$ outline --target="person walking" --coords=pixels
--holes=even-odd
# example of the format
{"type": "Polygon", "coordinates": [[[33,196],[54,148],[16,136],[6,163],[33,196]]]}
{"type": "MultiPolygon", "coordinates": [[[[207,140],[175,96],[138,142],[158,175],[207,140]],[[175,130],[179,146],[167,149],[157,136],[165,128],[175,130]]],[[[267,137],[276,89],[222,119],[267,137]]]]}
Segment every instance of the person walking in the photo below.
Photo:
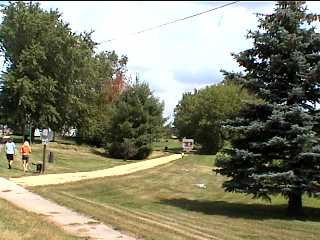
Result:
{"type": "Polygon", "coordinates": [[[11,169],[12,168],[12,164],[14,159],[14,155],[16,154],[16,146],[14,142],[13,142],[11,138],[9,138],[5,145],[6,157],[7,157],[8,165],[8,169],[11,169]]]}
{"type": "Polygon", "coordinates": [[[23,164],[24,172],[28,171],[28,167],[29,155],[31,152],[31,148],[28,141],[25,141],[23,145],[20,148],[20,152],[22,156],[22,160],[23,164]]]}

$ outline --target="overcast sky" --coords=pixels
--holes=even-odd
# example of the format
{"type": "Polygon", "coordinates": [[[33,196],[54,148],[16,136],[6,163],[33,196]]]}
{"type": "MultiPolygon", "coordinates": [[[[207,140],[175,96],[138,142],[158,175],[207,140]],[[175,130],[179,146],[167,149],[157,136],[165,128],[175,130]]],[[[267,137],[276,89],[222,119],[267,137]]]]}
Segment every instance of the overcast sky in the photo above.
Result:
{"type": "MultiPolygon", "coordinates": [[[[129,60],[128,65],[129,74],[133,77],[138,73],[141,80],[148,82],[155,95],[165,102],[165,116],[173,118],[173,110],[184,92],[222,81],[221,69],[232,71],[241,71],[230,53],[244,50],[251,47],[251,41],[245,38],[248,29],[256,29],[257,21],[255,13],[271,13],[274,7],[275,2],[241,2],[183,21],[137,35],[130,35],[130,33],[198,13],[228,3],[227,1],[177,2],[172,1],[160,2],[149,1],[140,2],[84,1],[78,2],[74,1],[64,2],[47,1],[40,2],[42,7],[49,10],[50,8],[57,9],[61,12],[64,20],[69,23],[73,31],[80,32],[94,30],[93,40],[100,42],[115,38],[114,41],[104,43],[98,46],[97,51],[114,50],[120,55],[127,55],[129,60]]],[[[309,9],[313,12],[320,13],[320,2],[308,2],[309,9]]]]}

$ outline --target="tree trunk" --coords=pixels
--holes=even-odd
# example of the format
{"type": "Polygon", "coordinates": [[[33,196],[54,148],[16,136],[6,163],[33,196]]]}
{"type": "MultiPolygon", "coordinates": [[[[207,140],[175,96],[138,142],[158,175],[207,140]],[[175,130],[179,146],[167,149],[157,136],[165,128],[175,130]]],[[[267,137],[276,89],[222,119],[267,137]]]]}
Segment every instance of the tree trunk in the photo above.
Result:
{"type": "Polygon", "coordinates": [[[302,214],[302,194],[300,193],[295,193],[291,192],[293,193],[289,193],[288,198],[289,196],[288,207],[288,215],[293,216],[298,216],[302,214]]]}
{"type": "Polygon", "coordinates": [[[31,128],[31,141],[33,144],[35,140],[34,136],[34,133],[36,128],[33,126],[31,128]]]}
{"type": "Polygon", "coordinates": [[[25,124],[23,124],[21,128],[22,130],[22,135],[23,139],[22,140],[22,144],[25,140],[26,142],[25,128],[25,124]]]}

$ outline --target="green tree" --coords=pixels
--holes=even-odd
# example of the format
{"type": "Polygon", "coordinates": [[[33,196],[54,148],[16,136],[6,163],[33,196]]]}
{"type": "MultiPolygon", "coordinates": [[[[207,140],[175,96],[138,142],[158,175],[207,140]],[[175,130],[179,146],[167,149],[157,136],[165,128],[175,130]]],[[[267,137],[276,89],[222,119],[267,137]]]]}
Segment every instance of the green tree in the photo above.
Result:
{"type": "Polygon", "coordinates": [[[111,108],[113,103],[120,95],[126,85],[126,81],[125,77],[127,60],[126,56],[119,57],[114,51],[110,52],[103,52],[96,55],[94,59],[95,63],[93,66],[96,80],[95,91],[95,96],[92,100],[87,108],[87,110],[81,118],[82,121],[78,122],[74,127],[76,128],[77,141],[81,143],[86,143],[100,147],[104,144],[105,136],[110,127],[110,120],[112,112],[111,108]]]}
{"type": "Polygon", "coordinates": [[[112,157],[128,159],[144,159],[152,152],[151,143],[153,142],[160,136],[164,122],[162,115],[163,109],[163,103],[160,103],[158,99],[154,97],[149,87],[146,83],[137,82],[132,85],[126,87],[127,88],[114,103],[113,113],[111,119],[111,127],[108,133],[107,141],[109,144],[107,149],[112,157]]]}
{"type": "Polygon", "coordinates": [[[56,10],[46,11],[40,8],[39,3],[9,2],[8,6],[3,4],[1,11],[4,17],[0,28],[0,49],[4,53],[7,70],[2,76],[2,86],[1,93],[3,114],[17,126],[24,126],[28,116],[34,127],[49,127],[55,130],[61,129],[64,125],[71,126],[80,121],[80,117],[87,109],[88,105],[94,94],[94,78],[92,57],[93,57],[95,44],[91,39],[91,33],[74,34],[68,25],[62,21],[60,13],[56,10]]]}
{"type": "Polygon", "coordinates": [[[176,106],[174,110],[174,120],[173,124],[176,129],[177,133],[178,138],[193,138],[195,137],[194,130],[194,126],[193,113],[195,113],[197,107],[196,104],[196,98],[197,90],[195,90],[194,93],[189,92],[185,93],[183,93],[182,98],[176,106]]]}
{"type": "Polygon", "coordinates": [[[178,104],[175,109],[174,125],[178,132],[178,136],[181,138],[185,137],[194,139],[197,143],[201,144],[202,151],[206,153],[215,153],[220,150],[223,145],[223,140],[221,134],[221,122],[237,112],[238,112],[245,101],[255,101],[254,97],[249,95],[246,90],[237,85],[231,83],[221,84],[210,86],[200,90],[195,90],[194,93],[184,93],[182,99],[178,104]]]}
{"type": "Polygon", "coordinates": [[[172,125],[173,124],[171,121],[167,123],[164,126],[162,136],[162,137],[167,140],[168,139],[172,138],[173,135],[175,135],[175,130],[172,125]]]}
{"type": "Polygon", "coordinates": [[[319,103],[320,57],[320,34],[315,32],[315,28],[309,25],[313,19],[319,19],[318,15],[308,14],[303,2],[282,2],[277,3],[274,13],[260,17],[257,31],[248,33],[248,38],[253,39],[253,48],[234,55],[240,66],[244,67],[246,72],[244,85],[267,102],[263,104],[250,104],[243,109],[238,117],[234,120],[226,122],[225,126],[230,137],[233,148],[226,151],[216,162],[216,166],[221,167],[217,172],[230,178],[222,186],[228,191],[251,194],[255,197],[271,200],[270,195],[283,194],[288,200],[288,213],[292,215],[302,213],[302,196],[305,192],[310,196],[317,196],[320,192],[320,154],[318,141],[313,130],[318,121],[313,103],[319,103]]]}
{"type": "Polygon", "coordinates": [[[228,72],[224,70],[221,70],[222,73],[224,77],[224,80],[221,82],[225,84],[232,83],[237,85],[241,85],[244,80],[243,78],[243,74],[240,72],[237,73],[233,72],[228,72]]]}

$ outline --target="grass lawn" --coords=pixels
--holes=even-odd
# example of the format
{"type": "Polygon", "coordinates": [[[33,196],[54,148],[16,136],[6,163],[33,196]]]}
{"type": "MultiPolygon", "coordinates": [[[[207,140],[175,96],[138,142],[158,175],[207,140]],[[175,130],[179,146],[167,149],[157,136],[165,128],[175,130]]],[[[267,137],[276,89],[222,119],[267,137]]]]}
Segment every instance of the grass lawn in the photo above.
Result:
{"type": "MultiPolygon", "coordinates": [[[[46,161],[46,173],[63,173],[70,172],[89,171],[109,168],[114,166],[136,162],[131,160],[127,161],[119,159],[114,159],[106,157],[102,148],[96,148],[84,145],[76,145],[72,140],[60,139],[55,142],[52,142],[47,145],[46,156],[47,161],[49,152],[52,152],[54,157],[54,163],[49,163],[46,161]]],[[[9,170],[7,169],[8,167],[4,149],[0,153],[0,177],[16,177],[32,175],[35,174],[31,171],[24,174],[23,170],[21,156],[18,152],[16,156],[13,165],[13,169],[9,170]]],[[[169,144],[163,140],[154,144],[154,152],[149,157],[148,159],[160,157],[170,154],[174,151],[178,151],[180,145],[177,140],[173,140],[169,140],[169,144]],[[168,152],[163,151],[165,145],[168,145],[168,152]]],[[[39,143],[37,144],[32,144],[32,153],[30,156],[30,162],[29,167],[34,170],[35,166],[30,163],[42,162],[43,150],[43,145],[39,143]]],[[[18,137],[15,138],[18,151],[21,144],[18,137]]]]}
{"type": "MultiPolygon", "coordinates": [[[[114,166],[134,162],[132,161],[124,161],[120,159],[114,159],[104,156],[104,150],[83,145],[67,144],[64,142],[52,142],[47,145],[46,158],[48,161],[48,155],[50,151],[53,152],[54,159],[54,163],[49,163],[46,161],[46,173],[62,173],[69,172],[88,171],[109,168],[114,166]]],[[[7,170],[8,166],[4,150],[3,148],[0,154],[0,176],[5,177],[14,177],[25,176],[35,174],[31,171],[26,173],[23,172],[21,157],[20,152],[15,156],[15,160],[13,164],[13,169],[7,170]]],[[[32,152],[30,156],[30,162],[36,163],[40,161],[42,163],[43,149],[43,144],[32,144],[32,152]]],[[[18,150],[21,144],[20,143],[16,143],[18,150]]],[[[34,169],[35,166],[29,164],[29,167],[34,169]]]]}
{"type": "Polygon", "coordinates": [[[147,158],[151,159],[166,156],[171,154],[180,153],[181,153],[182,149],[182,144],[179,140],[175,139],[162,139],[158,141],[153,143],[152,146],[153,150],[152,154],[147,158]],[[164,148],[167,147],[167,150],[164,148]]]}
{"type": "Polygon", "coordinates": [[[17,240],[21,239],[26,240],[69,240],[84,239],[82,238],[72,237],[66,234],[59,228],[53,225],[48,223],[44,220],[42,216],[25,211],[18,208],[3,200],[0,200],[0,240],[17,240]]]}
{"type": "Polygon", "coordinates": [[[156,142],[154,142],[152,146],[154,151],[165,151],[165,147],[169,147],[168,148],[167,152],[172,153],[180,153],[182,150],[182,144],[179,140],[175,139],[161,139],[160,141],[156,142]]]}
{"type": "Polygon", "coordinates": [[[224,177],[217,175],[211,171],[214,157],[206,155],[191,155],[166,165],[125,176],[113,177],[73,183],[56,186],[51,186],[31,188],[31,190],[66,206],[94,217],[94,218],[130,234],[148,239],[161,240],[191,239],[195,240],[214,239],[238,240],[243,239],[270,240],[319,239],[320,225],[320,199],[304,198],[304,206],[307,217],[297,220],[286,217],[286,200],[280,197],[273,198],[272,204],[258,200],[254,200],[247,196],[239,194],[225,193],[221,187],[224,177]],[[205,184],[207,188],[200,188],[195,185],[199,183],[205,184]]]}

